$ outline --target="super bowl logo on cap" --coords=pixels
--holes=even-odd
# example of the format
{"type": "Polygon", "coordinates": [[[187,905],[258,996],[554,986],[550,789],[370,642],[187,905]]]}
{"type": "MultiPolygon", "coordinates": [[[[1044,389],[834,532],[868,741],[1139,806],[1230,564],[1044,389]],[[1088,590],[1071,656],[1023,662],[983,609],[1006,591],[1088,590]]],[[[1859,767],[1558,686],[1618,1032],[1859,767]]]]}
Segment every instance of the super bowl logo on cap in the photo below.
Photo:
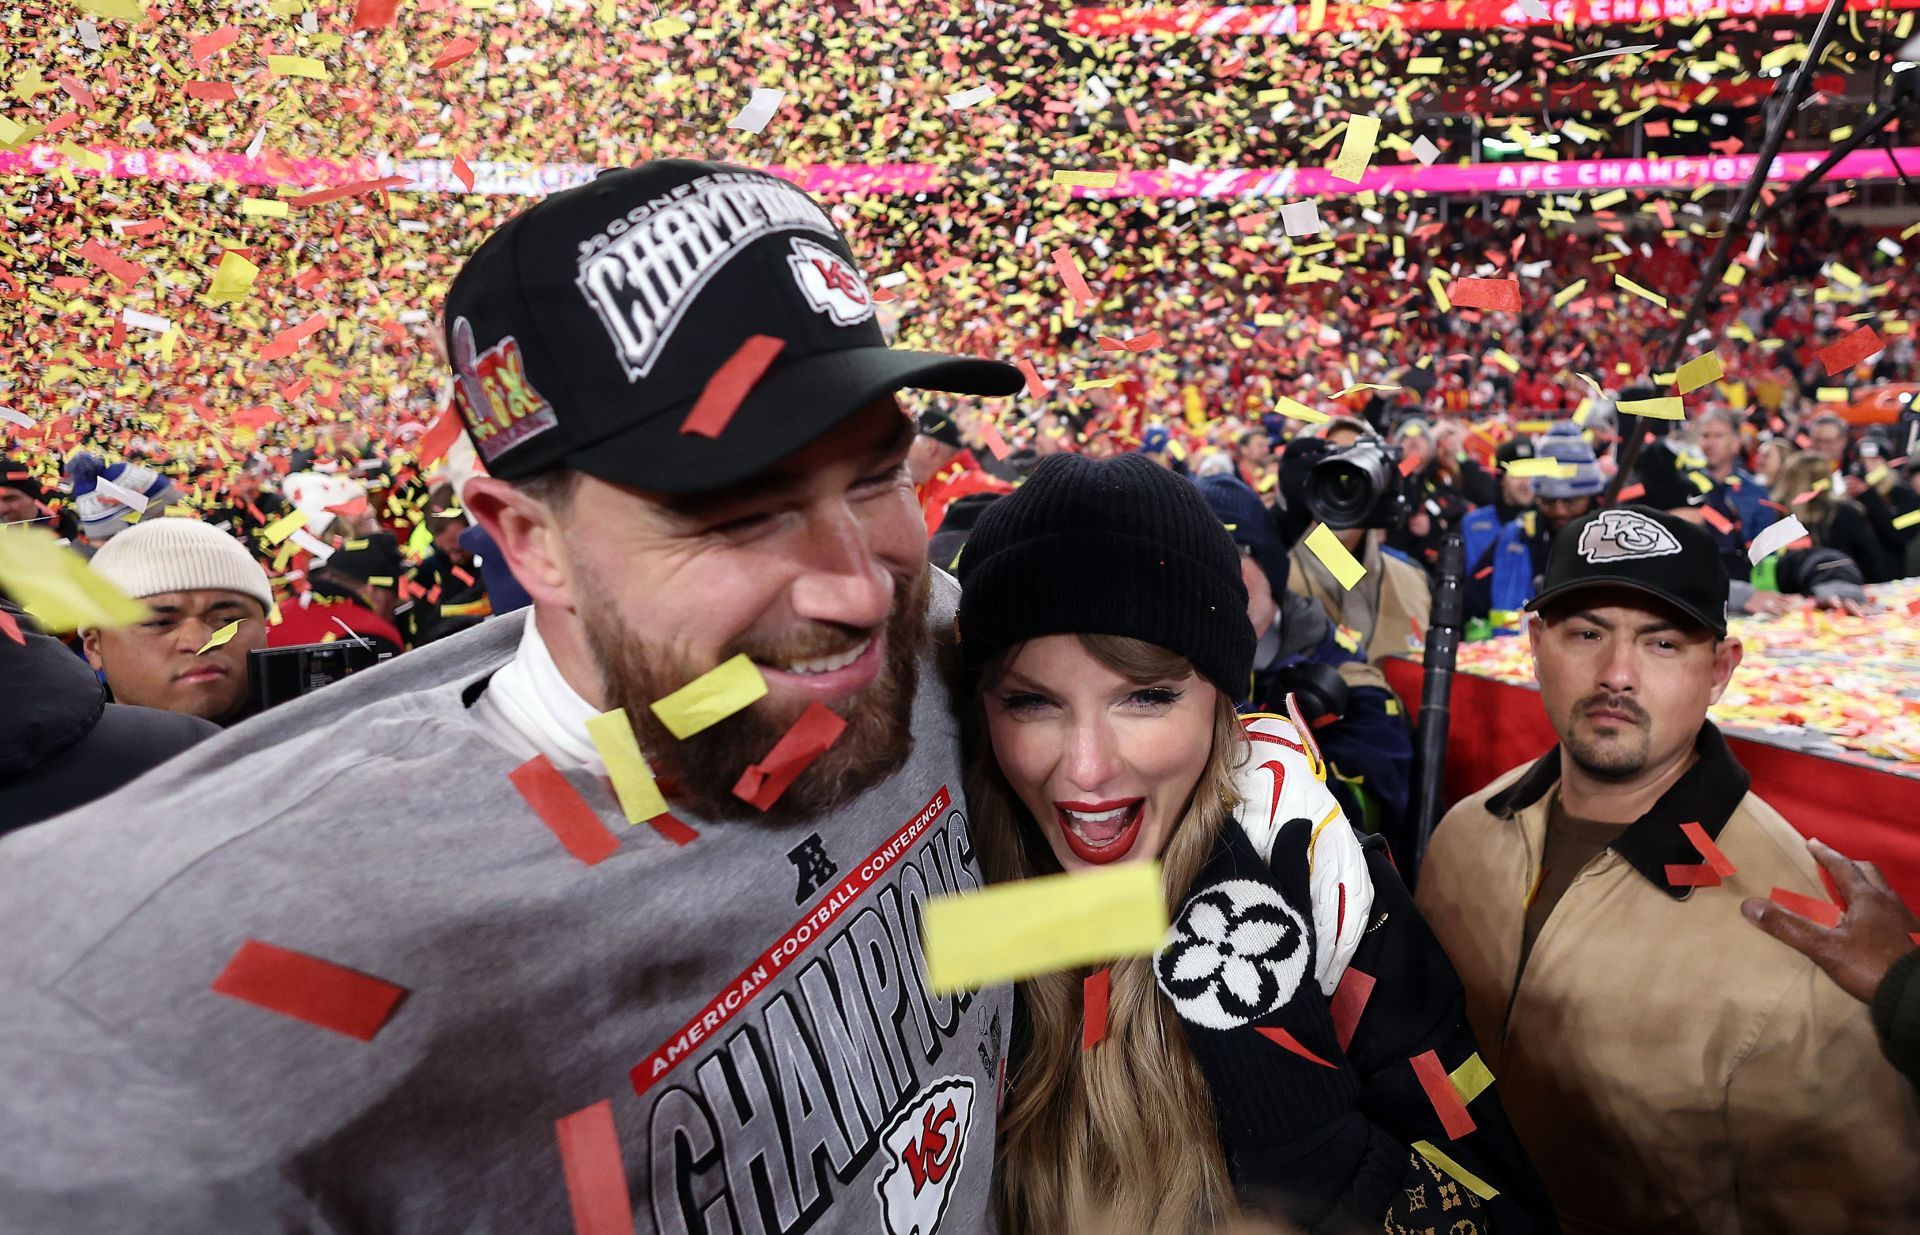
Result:
{"type": "Polygon", "coordinates": [[[605,325],[630,382],[649,374],[685,313],[709,280],[757,238],[779,230],[808,230],[831,238],[838,233],[821,208],[802,191],[785,182],[755,173],[722,173],[698,177],[616,219],[581,246],[576,284],[605,325]]]}
{"type": "Polygon", "coordinates": [[[1682,552],[1682,547],[1670,531],[1649,517],[1631,510],[1605,510],[1588,523],[1582,532],[1578,547],[1581,556],[1592,563],[1650,558],[1682,552]]]}
{"type": "Polygon", "coordinates": [[[530,383],[516,338],[506,335],[487,350],[476,355],[472,326],[463,316],[453,322],[451,358],[456,375],[457,401],[478,450],[488,464],[506,451],[557,424],[554,409],[530,383]]]}
{"type": "Polygon", "coordinates": [[[874,312],[871,298],[860,275],[845,258],[818,243],[802,238],[792,240],[792,253],[788,261],[800,288],[813,309],[828,316],[836,325],[851,326],[867,320],[874,312]]]}

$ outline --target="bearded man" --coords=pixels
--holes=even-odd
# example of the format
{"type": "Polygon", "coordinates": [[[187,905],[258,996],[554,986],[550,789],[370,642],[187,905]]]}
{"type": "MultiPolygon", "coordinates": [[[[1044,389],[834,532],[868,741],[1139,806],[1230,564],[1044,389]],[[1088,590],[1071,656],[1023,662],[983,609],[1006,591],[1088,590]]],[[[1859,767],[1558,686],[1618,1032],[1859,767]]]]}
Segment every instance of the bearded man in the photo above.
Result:
{"type": "Polygon", "coordinates": [[[1022,379],[999,362],[889,350],[841,232],[805,193],[768,174],[719,164],[656,161],[550,197],[508,222],[468,259],[444,306],[461,414],[489,471],[461,495],[535,603],[251,721],[130,788],[0,846],[0,1140],[0,1227],[40,1232],[717,1230],[970,1231],[989,1226],[996,1079],[1010,1026],[1005,988],[940,998],[923,989],[917,914],[928,897],[978,887],[948,700],[929,634],[952,623],[957,588],[925,565],[925,531],[905,464],[914,429],[892,397],[902,387],[1008,396],[1022,379]]]}

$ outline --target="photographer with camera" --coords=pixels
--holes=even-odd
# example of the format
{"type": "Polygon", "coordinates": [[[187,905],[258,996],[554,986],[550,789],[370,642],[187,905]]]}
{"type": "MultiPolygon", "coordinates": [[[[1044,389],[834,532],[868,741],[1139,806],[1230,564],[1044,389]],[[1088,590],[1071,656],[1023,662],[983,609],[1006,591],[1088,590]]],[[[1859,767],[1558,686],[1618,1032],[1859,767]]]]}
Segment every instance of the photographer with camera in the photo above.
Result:
{"type": "Polygon", "coordinates": [[[1357,419],[1342,417],[1329,421],[1315,437],[1296,439],[1282,457],[1282,530],[1292,547],[1289,588],[1316,601],[1366,660],[1342,667],[1341,676],[1351,685],[1389,689],[1378,663],[1388,655],[1404,653],[1428,620],[1432,598],[1424,569],[1383,544],[1387,531],[1404,523],[1411,508],[1399,467],[1401,455],[1357,419]],[[1298,541],[1315,518],[1332,528],[1337,539],[1366,569],[1367,576],[1353,589],[1343,589],[1325,564],[1298,541]]]}

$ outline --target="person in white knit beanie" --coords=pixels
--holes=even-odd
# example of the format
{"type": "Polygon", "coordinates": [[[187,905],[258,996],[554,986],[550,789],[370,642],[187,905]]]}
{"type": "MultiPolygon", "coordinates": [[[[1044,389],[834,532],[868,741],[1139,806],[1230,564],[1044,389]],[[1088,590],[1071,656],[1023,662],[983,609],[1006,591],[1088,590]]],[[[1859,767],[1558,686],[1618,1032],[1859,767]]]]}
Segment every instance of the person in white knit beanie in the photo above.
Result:
{"type": "Polygon", "coordinates": [[[244,717],[249,700],[247,653],[267,644],[267,616],[274,602],[267,572],[239,541],[219,529],[193,519],[168,517],[137,524],[114,536],[92,557],[91,568],[151,611],[143,621],[121,628],[83,632],[83,650],[92,666],[103,673],[115,701],[194,715],[226,725],[244,717]],[[206,646],[231,624],[235,630],[216,646],[206,646]]]}

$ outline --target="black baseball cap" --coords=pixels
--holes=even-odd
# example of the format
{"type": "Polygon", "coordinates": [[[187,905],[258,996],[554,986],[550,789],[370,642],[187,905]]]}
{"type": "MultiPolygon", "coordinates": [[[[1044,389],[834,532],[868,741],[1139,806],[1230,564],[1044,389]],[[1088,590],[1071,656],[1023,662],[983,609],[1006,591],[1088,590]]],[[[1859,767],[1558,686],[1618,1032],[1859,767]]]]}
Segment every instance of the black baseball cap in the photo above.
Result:
{"type": "Polygon", "coordinates": [[[1524,608],[1535,611],[1572,592],[1595,587],[1620,587],[1638,591],[1668,602],[1723,638],[1726,634],[1729,581],[1712,534],[1704,527],[1645,505],[1631,504],[1592,512],[1569,523],[1553,540],[1541,590],[1524,608]]]}
{"type": "Polygon", "coordinates": [[[466,262],[446,296],[445,323],[460,412],[490,473],[511,481],[561,465],[619,484],[664,492],[698,492],[732,484],[801,449],[875,399],[904,387],[1004,397],[1024,387],[1018,369],[998,361],[889,348],[876,318],[870,292],[840,231],[820,205],[791,183],[759,170],[716,162],[661,160],[604,173],[590,183],[554,194],[503,224],[466,262]],[[781,344],[716,437],[681,430],[711,378],[756,335],[781,344]]]}

